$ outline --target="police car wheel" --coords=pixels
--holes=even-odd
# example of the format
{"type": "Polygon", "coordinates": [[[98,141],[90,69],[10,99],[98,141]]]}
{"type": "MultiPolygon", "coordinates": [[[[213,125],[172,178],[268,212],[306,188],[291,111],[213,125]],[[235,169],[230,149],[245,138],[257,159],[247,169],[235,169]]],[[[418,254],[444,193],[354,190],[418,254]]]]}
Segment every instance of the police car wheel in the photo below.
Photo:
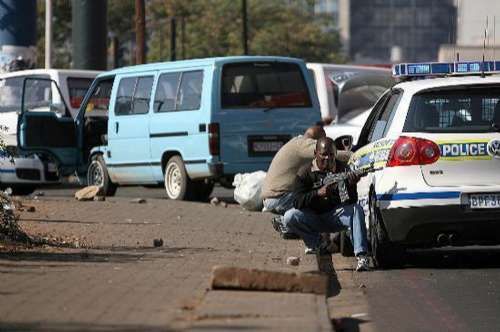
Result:
{"type": "Polygon", "coordinates": [[[376,199],[373,194],[370,200],[370,213],[369,217],[370,223],[370,240],[372,256],[375,266],[379,268],[392,268],[400,266],[404,264],[404,250],[400,247],[390,242],[383,224],[382,216],[376,205],[376,199]]]}
{"type": "Polygon", "coordinates": [[[165,167],[164,174],[164,183],[166,192],[169,199],[178,200],[191,200],[196,199],[195,192],[193,186],[193,182],[189,178],[186,172],[183,160],[180,156],[172,156],[168,161],[165,167]]]}
{"type": "Polygon", "coordinates": [[[90,186],[94,185],[101,187],[100,193],[105,196],[114,196],[117,189],[117,185],[110,180],[109,176],[104,160],[101,155],[98,155],[93,157],[87,169],[87,184],[90,186]]]}

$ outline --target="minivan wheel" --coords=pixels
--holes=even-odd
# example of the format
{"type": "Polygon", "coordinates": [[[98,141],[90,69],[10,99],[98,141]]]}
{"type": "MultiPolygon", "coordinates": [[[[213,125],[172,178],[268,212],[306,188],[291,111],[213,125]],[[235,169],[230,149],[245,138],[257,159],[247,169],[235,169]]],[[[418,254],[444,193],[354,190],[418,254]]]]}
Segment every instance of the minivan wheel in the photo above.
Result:
{"type": "Polygon", "coordinates": [[[369,219],[370,223],[370,242],[373,261],[375,266],[379,268],[392,268],[402,266],[404,263],[404,256],[405,250],[400,246],[390,242],[386,230],[385,230],[381,214],[376,204],[376,200],[375,195],[372,195],[369,205],[370,211],[369,219]]]}
{"type": "Polygon", "coordinates": [[[110,180],[108,172],[104,161],[101,155],[96,155],[98,156],[93,156],[91,162],[88,167],[87,172],[87,182],[88,186],[97,186],[101,188],[101,194],[108,196],[112,196],[116,193],[117,185],[110,180]]]}
{"type": "Polygon", "coordinates": [[[184,164],[180,156],[174,156],[169,159],[165,168],[164,177],[164,183],[168,199],[179,200],[188,200],[193,199],[193,192],[192,183],[187,174],[185,168],[184,164]]]}

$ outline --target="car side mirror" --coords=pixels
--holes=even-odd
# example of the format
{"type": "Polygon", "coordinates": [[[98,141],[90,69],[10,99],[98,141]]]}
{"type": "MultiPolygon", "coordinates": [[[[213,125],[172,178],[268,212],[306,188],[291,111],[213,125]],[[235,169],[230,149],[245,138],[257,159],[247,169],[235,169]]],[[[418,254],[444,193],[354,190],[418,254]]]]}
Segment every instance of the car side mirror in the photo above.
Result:
{"type": "Polygon", "coordinates": [[[335,139],[335,143],[337,150],[342,151],[351,151],[353,147],[353,136],[349,135],[342,135],[335,139]]]}

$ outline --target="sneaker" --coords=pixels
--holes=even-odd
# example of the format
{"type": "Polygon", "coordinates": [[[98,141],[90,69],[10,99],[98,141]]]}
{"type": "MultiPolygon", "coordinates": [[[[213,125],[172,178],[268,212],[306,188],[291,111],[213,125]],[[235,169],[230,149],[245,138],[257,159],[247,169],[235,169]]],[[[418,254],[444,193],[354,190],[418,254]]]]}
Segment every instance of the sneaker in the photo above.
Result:
{"type": "Polygon", "coordinates": [[[311,248],[306,246],[305,250],[305,254],[308,255],[312,255],[317,253],[318,252],[318,248],[311,248]]]}
{"type": "Polygon", "coordinates": [[[281,216],[276,216],[271,219],[271,223],[273,228],[276,232],[282,233],[281,220],[281,216]]]}
{"type": "Polygon", "coordinates": [[[359,272],[364,271],[368,271],[370,270],[368,257],[365,255],[360,255],[356,257],[357,259],[357,264],[356,271],[359,272]]]}

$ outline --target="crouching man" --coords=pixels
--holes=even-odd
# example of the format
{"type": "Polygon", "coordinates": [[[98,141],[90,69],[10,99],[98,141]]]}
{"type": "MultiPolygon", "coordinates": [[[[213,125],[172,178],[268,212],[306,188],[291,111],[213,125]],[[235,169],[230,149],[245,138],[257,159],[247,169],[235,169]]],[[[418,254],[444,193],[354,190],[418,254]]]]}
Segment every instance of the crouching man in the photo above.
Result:
{"type": "Polygon", "coordinates": [[[369,269],[367,254],[367,239],[364,213],[362,208],[357,202],[357,193],[356,184],[360,178],[351,172],[345,184],[349,198],[346,202],[342,202],[337,184],[323,185],[317,189],[317,185],[331,172],[336,173],[344,172],[348,169],[347,164],[335,159],[336,149],[333,140],[327,137],[318,139],[314,153],[315,157],[311,163],[301,168],[298,173],[298,188],[293,209],[286,211],[283,220],[288,230],[297,234],[303,239],[306,247],[306,254],[314,254],[326,249],[321,247],[320,233],[331,233],[338,232],[346,228],[350,229],[351,239],[357,259],[357,271],[364,271],[369,269]]]}

